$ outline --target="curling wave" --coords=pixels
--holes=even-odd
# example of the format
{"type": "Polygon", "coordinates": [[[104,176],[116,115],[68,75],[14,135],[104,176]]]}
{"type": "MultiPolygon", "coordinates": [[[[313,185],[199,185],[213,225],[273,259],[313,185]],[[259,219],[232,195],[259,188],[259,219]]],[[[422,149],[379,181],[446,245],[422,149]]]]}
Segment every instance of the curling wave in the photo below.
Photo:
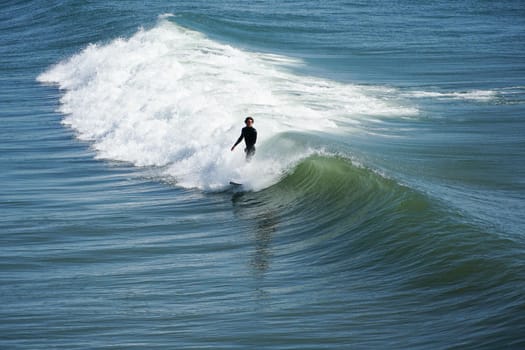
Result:
{"type": "Polygon", "coordinates": [[[214,190],[222,188],[233,178],[242,181],[251,189],[260,189],[272,185],[299,160],[322,150],[295,147],[294,143],[279,139],[286,132],[307,133],[350,133],[370,117],[415,116],[419,112],[414,107],[405,106],[392,88],[351,85],[293,73],[293,68],[302,62],[284,56],[244,51],[226,44],[213,41],[202,34],[182,27],[172,22],[172,16],[162,15],[156,26],[148,30],[142,29],[128,39],[118,38],[106,44],[91,44],[81,52],[49,69],[38,77],[39,82],[57,84],[64,92],[59,110],[66,115],[63,123],[77,131],[80,139],[91,141],[99,158],[130,162],[138,166],[162,167],[162,176],[173,177],[179,186],[214,190]],[[242,152],[232,153],[228,151],[239,132],[245,115],[253,116],[260,136],[256,161],[249,164],[244,163],[242,152]],[[272,147],[277,141],[281,148],[272,147]]]}

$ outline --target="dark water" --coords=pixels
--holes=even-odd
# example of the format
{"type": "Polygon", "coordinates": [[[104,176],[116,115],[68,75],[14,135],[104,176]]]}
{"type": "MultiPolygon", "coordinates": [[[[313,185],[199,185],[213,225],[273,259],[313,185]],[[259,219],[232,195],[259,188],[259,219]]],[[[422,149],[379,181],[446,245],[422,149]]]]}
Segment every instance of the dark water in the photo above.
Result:
{"type": "Polygon", "coordinates": [[[525,13],[522,1],[370,2],[242,1],[196,2],[6,1],[0,13],[0,163],[0,248],[0,347],[7,349],[190,348],[235,349],[519,349],[525,347],[525,224],[524,105],[525,81],[525,13]],[[229,152],[247,114],[254,116],[259,137],[255,159],[246,165],[241,151],[229,152]],[[243,188],[230,188],[231,179],[244,182],[243,188]]]}

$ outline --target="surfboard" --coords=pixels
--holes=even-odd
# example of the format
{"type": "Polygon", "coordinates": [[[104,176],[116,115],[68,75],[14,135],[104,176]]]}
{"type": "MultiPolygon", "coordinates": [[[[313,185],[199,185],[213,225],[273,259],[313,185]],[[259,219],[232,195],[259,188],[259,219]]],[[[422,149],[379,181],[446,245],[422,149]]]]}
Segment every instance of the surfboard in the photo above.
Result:
{"type": "Polygon", "coordinates": [[[229,184],[235,186],[242,186],[242,184],[237,182],[231,181],[230,180],[229,184]]]}

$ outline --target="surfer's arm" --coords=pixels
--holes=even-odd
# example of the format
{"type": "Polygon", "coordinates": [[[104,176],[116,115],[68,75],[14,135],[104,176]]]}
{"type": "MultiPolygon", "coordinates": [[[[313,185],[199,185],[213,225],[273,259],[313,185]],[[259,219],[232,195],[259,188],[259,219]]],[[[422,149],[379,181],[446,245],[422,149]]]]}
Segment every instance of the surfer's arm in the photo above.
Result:
{"type": "Polygon", "coordinates": [[[232,147],[231,150],[232,152],[236,146],[241,142],[244,136],[241,132],[241,134],[240,137],[238,139],[232,147]]]}

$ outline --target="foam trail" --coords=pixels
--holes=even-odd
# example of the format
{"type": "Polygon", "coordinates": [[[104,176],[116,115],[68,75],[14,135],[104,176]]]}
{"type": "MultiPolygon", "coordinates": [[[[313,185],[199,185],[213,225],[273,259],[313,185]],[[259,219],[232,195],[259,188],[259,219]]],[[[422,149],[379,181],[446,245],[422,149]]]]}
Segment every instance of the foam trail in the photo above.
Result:
{"type": "Polygon", "coordinates": [[[451,92],[422,91],[415,91],[408,94],[410,97],[421,98],[453,99],[458,100],[468,100],[484,102],[491,101],[495,100],[499,95],[497,91],[491,90],[471,90],[473,91],[451,92]]]}
{"type": "Polygon", "coordinates": [[[248,52],[209,39],[197,32],[189,30],[170,22],[169,15],[163,15],[156,26],[149,30],[140,30],[128,39],[119,38],[105,45],[92,44],[79,53],[49,69],[38,77],[39,82],[57,84],[64,92],[59,110],[66,115],[63,123],[75,129],[81,139],[92,141],[98,158],[110,159],[130,162],[138,166],[161,166],[165,176],[174,177],[180,186],[207,189],[221,189],[232,179],[243,181],[253,190],[272,185],[293,163],[317,150],[295,147],[292,141],[279,143],[284,149],[271,148],[279,136],[288,131],[301,132],[342,132],[340,126],[359,122],[360,118],[417,115],[418,111],[411,107],[405,107],[381,95],[391,95],[391,89],[344,84],[311,77],[294,75],[289,68],[302,62],[283,56],[248,52]],[[248,115],[253,116],[259,135],[257,154],[253,162],[246,164],[240,148],[232,153],[229,149],[240,133],[243,119],[248,115]]]}

